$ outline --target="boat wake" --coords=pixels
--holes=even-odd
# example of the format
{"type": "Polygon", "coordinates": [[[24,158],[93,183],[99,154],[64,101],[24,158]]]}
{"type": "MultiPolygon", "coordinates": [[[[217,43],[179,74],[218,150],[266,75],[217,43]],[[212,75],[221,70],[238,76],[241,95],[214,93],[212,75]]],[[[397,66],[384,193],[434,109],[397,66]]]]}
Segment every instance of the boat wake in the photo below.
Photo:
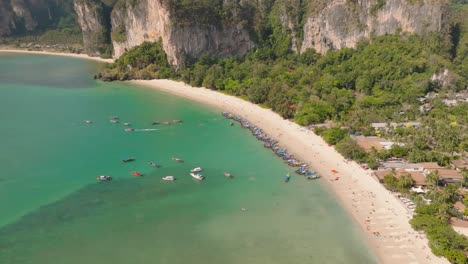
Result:
{"type": "Polygon", "coordinates": [[[152,131],[156,131],[161,129],[136,129],[133,131],[137,132],[141,132],[152,131]]]}

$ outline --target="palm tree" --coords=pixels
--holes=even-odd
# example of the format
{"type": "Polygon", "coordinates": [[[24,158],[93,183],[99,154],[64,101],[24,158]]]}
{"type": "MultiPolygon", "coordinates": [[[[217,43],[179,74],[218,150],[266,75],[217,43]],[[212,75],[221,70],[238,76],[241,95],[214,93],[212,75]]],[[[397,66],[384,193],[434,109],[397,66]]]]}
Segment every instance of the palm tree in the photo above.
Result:
{"type": "Polygon", "coordinates": [[[412,175],[407,174],[406,175],[402,175],[398,181],[398,188],[401,190],[406,190],[410,188],[413,184],[414,182],[411,176],[412,175]]]}
{"type": "Polygon", "coordinates": [[[463,169],[462,171],[463,177],[461,184],[462,184],[462,187],[467,187],[468,185],[468,171],[467,169],[463,169]]]}
{"type": "Polygon", "coordinates": [[[438,188],[439,180],[439,173],[436,169],[436,171],[431,172],[426,176],[426,180],[430,187],[434,189],[438,188]]]}

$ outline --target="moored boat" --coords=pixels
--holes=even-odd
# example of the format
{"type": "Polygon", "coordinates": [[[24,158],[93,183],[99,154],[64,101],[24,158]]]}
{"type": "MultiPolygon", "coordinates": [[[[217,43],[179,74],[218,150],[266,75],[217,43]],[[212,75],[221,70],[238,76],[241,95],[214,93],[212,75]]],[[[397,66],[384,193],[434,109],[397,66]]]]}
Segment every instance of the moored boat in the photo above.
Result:
{"type": "Polygon", "coordinates": [[[122,158],[122,162],[125,162],[123,163],[128,162],[134,161],[137,159],[134,157],[129,157],[131,158],[123,159],[122,158]]]}
{"type": "Polygon", "coordinates": [[[228,178],[233,178],[232,174],[228,173],[229,172],[224,172],[224,176],[228,178]]]}
{"type": "Polygon", "coordinates": [[[136,130],[133,128],[125,128],[124,130],[127,132],[132,132],[136,130]]]}
{"type": "Polygon", "coordinates": [[[170,181],[174,181],[176,178],[173,176],[166,176],[161,178],[163,179],[161,180],[170,181]]]}
{"type": "Polygon", "coordinates": [[[85,120],[84,122],[87,124],[93,124],[93,121],[91,120],[85,120]]]}
{"type": "Polygon", "coordinates": [[[131,123],[127,122],[122,124],[125,126],[131,126],[131,123]]]}
{"type": "Polygon", "coordinates": [[[100,175],[95,178],[99,181],[109,181],[113,178],[111,176],[105,175],[100,175]]]}
{"type": "Polygon", "coordinates": [[[154,162],[148,162],[149,165],[153,167],[159,168],[160,166],[161,165],[154,162]]]}
{"type": "Polygon", "coordinates": [[[290,178],[289,172],[285,177],[284,180],[285,182],[289,182],[290,178]]]}
{"type": "Polygon", "coordinates": [[[190,173],[190,175],[194,178],[198,180],[203,180],[204,178],[204,176],[198,173],[190,173]]]}
{"type": "Polygon", "coordinates": [[[313,174],[305,177],[307,178],[305,179],[312,180],[320,178],[320,175],[316,174],[313,174]]]}
{"type": "Polygon", "coordinates": [[[184,161],[185,160],[176,157],[172,157],[172,161],[173,160],[177,162],[183,163],[184,161]]]}
{"type": "Polygon", "coordinates": [[[142,176],[144,175],[139,172],[137,170],[136,172],[132,172],[132,175],[138,177],[142,176]]]}
{"type": "Polygon", "coordinates": [[[110,123],[119,123],[119,120],[115,119],[110,119],[110,123]]]}
{"type": "Polygon", "coordinates": [[[173,123],[180,123],[184,121],[181,120],[172,120],[173,123]]]}
{"type": "Polygon", "coordinates": [[[192,173],[199,172],[203,171],[203,168],[199,167],[197,167],[191,170],[192,173]]]}

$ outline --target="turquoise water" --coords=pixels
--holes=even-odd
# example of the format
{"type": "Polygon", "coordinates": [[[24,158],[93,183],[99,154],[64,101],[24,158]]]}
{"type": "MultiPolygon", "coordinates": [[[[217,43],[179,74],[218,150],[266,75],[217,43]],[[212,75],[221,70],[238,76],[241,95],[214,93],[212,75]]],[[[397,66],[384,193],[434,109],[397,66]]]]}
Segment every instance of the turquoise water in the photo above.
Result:
{"type": "Polygon", "coordinates": [[[0,263],[68,264],[81,263],[195,263],[376,263],[356,227],[331,195],[317,183],[294,175],[288,184],[283,183],[283,175],[293,171],[246,131],[237,125],[233,127],[217,111],[194,102],[130,84],[96,82],[90,78],[97,68],[96,62],[53,56],[0,54],[0,137],[2,141],[0,153],[0,263]],[[108,116],[119,115],[122,122],[131,122],[136,129],[157,128],[153,131],[125,132],[123,124],[110,124],[108,116]],[[197,182],[188,175],[190,168],[204,166],[205,181],[197,182]],[[185,120],[180,124],[151,126],[152,120],[185,120]],[[97,183],[95,177],[101,174],[111,175],[114,179],[108,183],[97,183]],[[161,177],[172,174],[178,178],[173,182],[162,182],[161,177]],[[148,161],[160,162],[163,166],[157,169],[147,166],[148,161]],[[135,155],[136,162],[123,163],[119,160],[135,155]],[[177,163],[171,160],[172,155],[183,158],[186,163],[177,163]],[[230,172],[236,177],[229,181],[223,175],[224,170],[230,172]],[[141,171],[145,177],[132,177],[131,171],[141,171]],[[91,126],[82,122],[88,119],[95,121],[91,126]]]}

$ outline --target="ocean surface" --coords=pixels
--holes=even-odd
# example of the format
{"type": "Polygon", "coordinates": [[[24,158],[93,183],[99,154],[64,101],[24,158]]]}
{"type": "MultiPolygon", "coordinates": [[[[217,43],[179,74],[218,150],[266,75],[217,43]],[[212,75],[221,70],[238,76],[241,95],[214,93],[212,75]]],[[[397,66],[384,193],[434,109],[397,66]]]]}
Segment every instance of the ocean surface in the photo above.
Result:
{"type": "Polygon", "coordinates": [[[123,83],[102,83],[91,78],[99,65],[95,62],[65,57],[0,53],[0,263],[5,264],[81,264],[85,263],[114,264],[147,263],[178,264],[244,263],[248,264],[329,263],[363,264],[376,262],[353,221],[318,181],[309,181],[292,173],[292,169],[237,124],[232,128],[216,109],[150,89],[123,83]],[[204,167],[205,181],[196,181],[189,176],[189,170],[198,166],[204,167]],[[151,125],[153,121],[168,121],[179,118],[184,123],[169,125],[151,125]],[[112,182],[96,182],[96,175],[112,175],[112,182]],[[122,122],[130,122],[137,132],[125,132],[122,122]],[[173,174],[178,180],[164,183],[160,177],[173,174]],[[108,116],[120,116],[121,124],[111,124],[108,116]],[[289,183],[283,183],[283,177],[288,171],[293,175],[289,183]],[[136,161],[123,164],[120,160],[134,155],[136,161]],[[161,168],[149,167],[148,161],[160,162],[161,168]],[[170,160],[173,156],[185,159],[184,164],[170,160]],[[140,171],[144,177],[132,177],[131,171],[140,171]],[[225,170],[235,177],[231,181],[223,176],[225,170]],[[94,124],[84,124],[89,118],[94,124]]]}

